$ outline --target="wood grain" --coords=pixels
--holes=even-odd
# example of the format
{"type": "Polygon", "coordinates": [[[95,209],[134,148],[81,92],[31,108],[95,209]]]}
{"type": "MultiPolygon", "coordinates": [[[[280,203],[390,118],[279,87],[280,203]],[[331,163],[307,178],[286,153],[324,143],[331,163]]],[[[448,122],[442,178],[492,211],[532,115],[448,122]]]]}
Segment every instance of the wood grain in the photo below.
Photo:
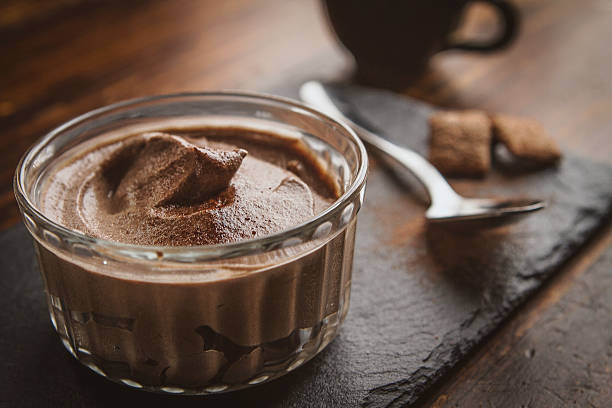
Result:
{"type": "Polygon", "coordinates": [[[19,158],[28,146],[50,129],[75,116],[97,107],[124,99],[154,94],[227,88],[258,89],[305,63],[311,65],[313,60],[326,55],[328,60],[339,60],[335,45],[320,16],[320,10],[316,2],[271,0],[179,1],[93,2],[54,8],[48,15],[25,13],[25,23],[21,26],[14,22],[0,30],[2,53],[9,62],[0,66],[0,178],[0,228],[14,224],[19,218],[12,196],[11,180],[19,158]]]}

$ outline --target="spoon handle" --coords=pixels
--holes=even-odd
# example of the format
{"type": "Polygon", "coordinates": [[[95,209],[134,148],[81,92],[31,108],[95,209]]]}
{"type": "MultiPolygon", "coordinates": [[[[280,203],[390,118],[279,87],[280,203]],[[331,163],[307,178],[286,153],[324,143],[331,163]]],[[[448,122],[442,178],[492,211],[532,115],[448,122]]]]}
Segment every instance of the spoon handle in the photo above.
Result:
{"type": "Polygon", "coordinates": [[[459,200],[459,197],[446,180],[434,166],[419,154],[407,148],[398,146],[378,135],[374,127],[353,111],[343,112],[334,103],[321,83],[314,81],[310,81],[301,86],[300,97],[307,103],[332,117],[349,125],[365,143],[378,152],[387,156],[401,166],[411,171],[426,189],[432,204],[459,200]]]}

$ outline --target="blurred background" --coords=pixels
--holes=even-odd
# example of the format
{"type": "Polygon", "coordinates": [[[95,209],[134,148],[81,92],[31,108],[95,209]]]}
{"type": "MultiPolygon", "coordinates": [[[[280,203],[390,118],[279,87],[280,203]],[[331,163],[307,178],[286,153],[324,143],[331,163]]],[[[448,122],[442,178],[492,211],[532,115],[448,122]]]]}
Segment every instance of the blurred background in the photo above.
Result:
{"type": "MultiPolygon", "coordinates": [[[[0,212],[8,212],[16,220],[10,181],[19,158],[31,143],[53,127],[91,109],[127,98],[173,92],[236,88],[264,91],[286,82],[318,78],[349,80],[354,76],[355,64],[351,55],[341,44],[330,27],[322,2],[315,0],[229,0],[225,1],[161,0],[5,0],[0,3],[0,45],[4,63],[0,67],[0,150],[4,151],[0,165],[0,212]]],[[[607,0],[511,0],[518,10],[521,22],[514,43],[499,52],[486,54],[452,50],[438,53],[427,60],[427,65],[398,90],[403,93],[444,107],[482,108],[535,117],[565,146],[600,159],[608,159],[596,147],[605,142],[611,129],[609,68],[612,57],[604,39],[612,37],[612,3],[607,0]],[[578,142],[577,133],[589,135],[578,142]],[[577,113],[576,106],[585,108],[577,113]]],[[[453,39],[488,39],[500,30],[499,15],[488,4],[472,3],[463,8],[453,39]]],[[[392,48],[401,53],[401,45],[380,43],[381,49],[392,48]]],[[[406,27],[406,38],[410,38],[410,27],[406,27]]]]}

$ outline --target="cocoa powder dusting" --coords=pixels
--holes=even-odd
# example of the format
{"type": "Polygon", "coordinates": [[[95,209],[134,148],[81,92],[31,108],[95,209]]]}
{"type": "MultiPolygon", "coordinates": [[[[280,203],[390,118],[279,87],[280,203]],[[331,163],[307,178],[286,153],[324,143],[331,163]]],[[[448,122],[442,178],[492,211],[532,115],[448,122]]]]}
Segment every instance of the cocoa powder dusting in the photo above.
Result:
{"type": "Polygon", "coordinates": [[[113,143],[102,144],[68,162],[59,165],[46,181],[41,200],[42,211],[57,222],[94,237],[132,244],[175,246],[220,244],[255,238],[282,231],[305,221],[329,205],[336,197],[330,194],[313,163],[305,155],[271,137],[270,143],[248,143],[248,134],[243,131],[232,137],[207,139],[206,132],[199,132],[198,137],[157,132],[132,135],[113,143]]]}

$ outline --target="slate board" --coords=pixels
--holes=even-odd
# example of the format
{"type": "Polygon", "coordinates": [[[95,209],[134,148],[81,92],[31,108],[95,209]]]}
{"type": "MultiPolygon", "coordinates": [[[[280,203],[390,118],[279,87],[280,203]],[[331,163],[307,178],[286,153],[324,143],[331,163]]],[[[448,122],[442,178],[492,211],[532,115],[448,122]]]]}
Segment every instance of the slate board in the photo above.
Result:
{"type": "MultiPolygon", "coordinates": [[[[558,168],[527,172],[497,168],[483,181],[456,181],[452,183],[460,192],[475,196],[524,194],[546,199],[550,207],[515,224],[493,229],[470,231],[427,227],[423,220],[425,204],[422,193],[409,178],[400,181],[374,161],[369,176],[365,204],[359,217],[350,311],[337,339],[323,352],[309,363],[280,379],[244,391],[208,397],[186,397],[149,394],[117,385],[95,375],[75,361],[62,347],[50,324],[32,246],[24,227],[18,226],[0,234],[0,351],[6,368],[0,371],[0,406],[71,406],[103,407],[119,403],[133,403],[142,406],[263,406],[284,407],[349,406],[404,406],[414,402],[463,358],[584,244],[609,217],[612,206],[612,167],[567,155],[558,168]]],[[[349,89],[344,91],[368,119],[387,131],[395,141],[424,153],[427,131],[426,119],[432,107],[383,93],[349,89]]],[[[294,96],[295,89],[285,88],[279,91],[294,96]]]]}

